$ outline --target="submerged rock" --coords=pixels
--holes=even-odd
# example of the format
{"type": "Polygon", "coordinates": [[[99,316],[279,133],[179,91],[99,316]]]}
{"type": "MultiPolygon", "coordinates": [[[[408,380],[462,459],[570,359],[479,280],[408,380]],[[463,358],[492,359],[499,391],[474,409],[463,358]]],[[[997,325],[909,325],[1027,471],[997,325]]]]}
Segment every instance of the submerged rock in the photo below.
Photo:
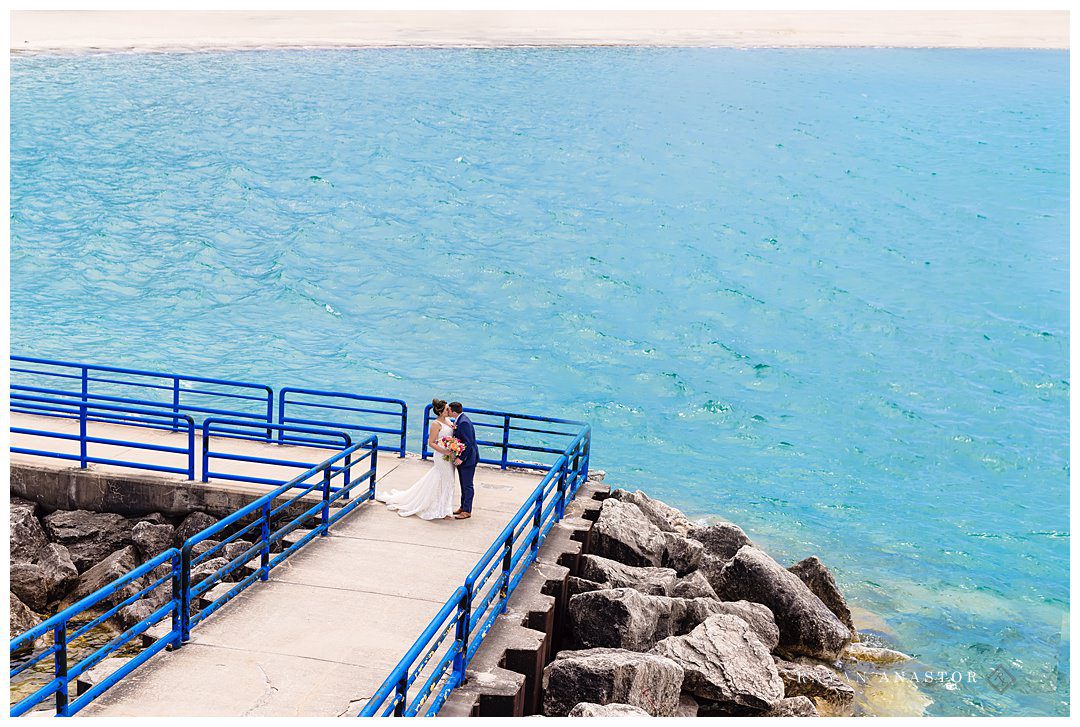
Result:
{"type": "Polygon", "coordinates": [[[852,643],[847,646],[841,654],[842,658],[878,664],[891,664],[911,660],[911,656],[895,650],[881,647],[875,647],[859,643],[852,643]]]}
{"type": "Polygon", "coordinates": [[[557,654],[554,661],[545,668],[543,678],[543,711],[546,717],[559,717],[567,715],[573,707],[583,702],[601,705],[616,703],[639,707],[651,716],[673,716],[678,708],[680,691],[683,683],[683,668],[673,661],[658,655],[615,649],[590,649],[581,651],[564,651],[557,654]]]}
{"type": "Polygon", "coordinates": [[[567,716],[572,717],[650,717],[649,713],[642,709],[628,704],[612,703],[604,705],[582,702],[575,706],[567,716]]]}
{"type": "Polygon", "coordinates": [[[669,590],[674,586],[677,578],[676,571],[670,568],[629,566],[610,559],[588,554],[581,556],[579,562],[579,577],[612,588],[631,588],[650,595],[667,595],[669,590]]]}
{"type": "Polygon", "coordinates": [[[724,522],[720,522],[708,526],[695,528],[688,533],[689,537],[702,543],[707,554],[724,561],[731,560],[742,546],[753,545],[742,529],[735,524],[724,522]]]}
{"type": "Polygon", "coordinates": [[[772,611],[780,634],[779,649],[790,655],[802,655],[834,661],[851,639],[851,632],[807,587],[799,578],[784,568],[762,551],[752,546],[743,546],[712,584],[720,597],[729,600],[746,600],[763,604],[772,611]]]}
{"type": "Polygon", "coordinates": [[[811,556],[791,566],[789,570],[801,579],[807,586],[851,632],[855,633],[851,612],[831,573],[817,556],[811,556]]]}
{"type": "Polygon", "coordinates": [[[113,513],[100,513],[83,510],[65,511],[60,509],[44,518],[45,529],[51,540],[67,547],[72,561],[80,574],[100,563],[108,556],[131,542],[131,523],[123,516],[113,513]]]}
{"type": "Polygon", "coordinates": [[[819,714],[814,704],[809,698],[802,696],[788,697],[783,699],[771,709],[760,716],[764,717],[817,717],[819,714]]]}
{"type": "Polygon", "coordinates": [[[745,621],[732,615],[718,615],[710,617],[688,634],[670,637],[659,642],[651,652],[673,660],[684,668],[683,690],[698,698],[708,700],[724,707],[739,708],[755,711],[767,711],[784,697],[784,686],[769,651],[745,621]]]}
{"type": "Polygon", "coordinates": [[[625,490],[615,489],[610,492],[610,497],[636,505],[651,522],[662,531],[675,533],[686,536],[695,526],[683,513],[661,501],[652,499],[640,490],[632,492],[625,490]]]}
{"type": "Polygon", "coordinates": [[[785,696],[790,697],[802,696],[827,702],[832,706],[831,714],[848,714],[855,697],[854,690],[837,672],[822,664],[808,664],[794,663],[777,657],[776,662],[778,672],[785,685],[785,696]]]}
{"type": "Polygon", "coordinates": [[[665,542],[662,532],[648,520],[637,506],[614,498],[607,498],[602,504],[599,517],[591,532],[591,549],[595,554],[627,565],[659,567],[665,550],[665,542]]]}

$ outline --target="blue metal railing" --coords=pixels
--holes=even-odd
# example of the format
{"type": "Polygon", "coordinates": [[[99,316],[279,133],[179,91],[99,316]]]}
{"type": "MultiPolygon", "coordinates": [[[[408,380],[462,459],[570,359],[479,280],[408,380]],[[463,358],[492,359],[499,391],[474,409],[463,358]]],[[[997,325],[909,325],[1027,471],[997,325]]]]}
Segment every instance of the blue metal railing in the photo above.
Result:
{"type": "Polygon", "coordinates": [[[316,537],[327,534],[330,527],[362,503],[374,497],[378,446],[377,436],[347,446],[323,462],[259,498],[215,524],[187,539],[180,549],[169,549],[10,641],[11,679],[52,656],[53,678],[11,707],[10,716],[20,716],[50,697],[54,697],[57,716],[71,716],[166,647],[180,648],[190,637],[191,629],[257,580],[267,580],[272,569],[316,537]],[[125,608],[169,583],[169,595],[152,613],[73,665],[68,664],[69,647],[125,608]],[[69,684],[171,614],[170,630],[72,702],[69,697],[69,684]],[[238,578],[226,593],[219,594],[207,604],[201,604],[214,586],[231,578],[238,578]],[[233,554],[224,565],[206,574],[198,568],[229,551],[233,554]],[[308,523],[315,527],[290,545],[283,542],[289,534],[308,523]],[[353,468],[367,464],[366,471],[351,479],[344,461],[351,461],[353,468]],[[37,642],[51,634],[53,642],[36,654],[37,642]],[[348,498],[355,489],[364,488],[360,496],[348,498]],[[239,553],[227,546],[242,542],[239,553]],[[339,487],[331,488],[333,478],[339,478],[339,487]],[[98,605],[111,598],[104,611],[98,605]],[[349,504],[335,508],[338,499],[349,504]],[[281,552],[271,552],[280,542],[281,552]],[[257,557],[258,567],[248,566],[257,557]],[[196,553],[197,546],[210,543],[196,553]],[[159,570],[168,563],[167,573],[159,570]],[[142,579],[153,579],[147,586],[142,579]]]}
{"type": "MultiPolygon", "coordinates": [[[[407,405],[403,400],[293,387],[285,387],[278,391],[278,423],[347,431],[362,434],[376,434],[392,444],[381,445],[381,449],[398,453],[399,457],[406,457],[407,405]],[[363,413],[365,421],[377,416],[385,425],[358,424],[353,421],[340,421],[339,417],[347,417],[363,413]]],[[[289,434],[290,430],[283,429],[278,431],[278,441],[299,444],[318,444],[320,439],[289,434]]]]}
{"type": "MultiPolygon", "coordinates": [[[[503,418],[503,432],[524,431],[525,425],[515,424],[513,420],[524,420],[534,435],[541,424],[576,425],[579,429],[551,466],[511,460],[508,453],[519,446],[506,436],[499,443],[501,457],[492,463],[508,466],[544,467],[548,471],[530,496],[475,565],[462,586],[457,589],[360,712],[360,716],[436,716],[451,691],[465,680],[466,669],[476,650],[500,614],[504,612],[510,597],[529,567],[536,559],[541,545],[553,526],[563,518],[567,505],[587,479],[591,441],[591,428],[585,423],[484,411],[475,412],[503,418]]],[[[521,451],[546,453],[551,447],[526,444],[520,446],[521,451]]],[[[545,436],[566,436],[560,431],[543,431],[545,436]]]]}
{"type": "MultiPolygon", "coordinates": [[[[201,462],[202,482],[208,482],[210,478],[277,486],[283,484],[293,477],[280,477],[279,468],[306,471],[320,463],[277,458],[245,452],[214,448],[214,439],[254,441],[267,446],[264,431],[290,432],[290,437],[285,442],[291,442],[293,436],[302,436],[308,440],[300,451],[305,453],[310,449],[331,449],[338,451],[352,445],[353,439],[345,432],[336,432],[324,429],[291,425],[255,423],[229,419],[209,418],[202,423],[202,457],[201,462]],[[212,460],[237,463],[245,466],[229,471],[212,469],[212,460]],[[278,477],[263,477],[251,472],[252,464],[261,473],[279,475],[278,477]]],[[[341,468],[347,470],[352,465],[348,456],[341,468]]],[[[294,456],[299,456],[294,449],[287,449],[294,456]]]]}
{"type": "Polygon", "coordinates": [[[53,679],[11,707],[10,717],[20,716],[51,696],[55,697],[55,711],[58,716],[72,716],[106,690],[167,646],[179,646],[181,616],[183,604],[178,596],[181,565],[181,552],[174,547],[162,553],[10,641],[11,662],[16,662],[16,654],[27,649],[33,651],[37,640],[52,636],[50,647],[17,662],[10,672],[11,679],[49,657],[53,657],[53,679]],[[171,582],[171,595],[149,615],[85,657],[71,667],[68,663],[69,649],[117,612],[171,582]],[[173,617],[171,630],[74,700],[70,700],[69,685],[90,669],[137,638],[149,628],[169,615],[173,617]],[[100,613],[91,610],[107,599],[117,600],[128,587],[139,589],[113,604],[100,613]],[[138,581],[146,576],[155,580],[140,589],[138,581]],[[169,565],[167,573],[158,576],[158,567],[169,565]],[[78,624],[79,616],[88,620],[78,624]]]}
{"type": "Polygon", "coordinates": [[[182,475],[191,480],[195,480],[195,423],[190,414],[126,405],[79,401],[27,393],[23,390],[13,390],[10,395],[10,404],[13,411],[74,419],[78,420],[78,432],[67,432],[30,427],[10,426],[11,433],[48,439],[57,443],[50,449],[13,445],[9,448],[12,453],[47,457],[78,462],[80,467],[85,468],[92,463],[119,466],[182,475]],[[92,421],[105,421],[158,429],[187,430],[186,446],[182,447],[133,439],[121,439],[119,433],[110,437],[94,436],[88,433],[88,424],[92,421]],[[109,447],[170,454],[185,458],[185,466],[172,466],[155,462],[124,460],[91,453],[90,445],[95,445],[95,450],[109,447]],[[69,443],[68,448],[61,447],[61,442],[69,443]]]}
{"type": "MultiPolygon", "coordinates": [[[[62,361],[11,355],[11,391],[119,405],[169,409],[176,415],[187,414],[198,422],[207,415],[273,422],[274,395],[271,387],[261,384],[62,361]]],[[[40,409],[26,413],[47,414],[40,409]]],[[[111,421],[105,415],[98,421],[111,421]]],[[[24,411],[13,405],[12,411],[24,411]]],[[[56,416],[64,416],[64,412],[55,412],[56,416]]]]}

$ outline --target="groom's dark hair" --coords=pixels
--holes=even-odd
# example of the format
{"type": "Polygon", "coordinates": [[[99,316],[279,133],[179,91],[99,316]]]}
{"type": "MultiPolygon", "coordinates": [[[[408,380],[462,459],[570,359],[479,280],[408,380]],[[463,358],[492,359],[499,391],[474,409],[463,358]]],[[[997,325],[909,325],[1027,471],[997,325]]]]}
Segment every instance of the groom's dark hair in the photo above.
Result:
{"type": "Polygon", "coordinates": [[[449,407],[454,413],[459,414],[462,412],[463,408],[461,402],[450,402],[449,407]]]}

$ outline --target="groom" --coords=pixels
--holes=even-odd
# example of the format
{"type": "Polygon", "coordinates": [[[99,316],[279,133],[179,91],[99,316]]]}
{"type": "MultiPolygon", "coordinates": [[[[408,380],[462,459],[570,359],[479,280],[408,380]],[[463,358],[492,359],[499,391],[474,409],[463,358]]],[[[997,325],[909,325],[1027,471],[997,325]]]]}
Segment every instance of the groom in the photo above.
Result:
{"type": "Polygon", "coordinates": [[[461,493],[461,507],[454,512],[455,519],[466,519],[471,517],[472,502],[474,493],[473,482],[475,471],[479,458],[474,426],[470,419],[464,414],[462,404],[456,401],[450,403],[449,407],[455,418],[455,436],[466,445],[464,452],[453,462],[457,466],[461,493]]]}

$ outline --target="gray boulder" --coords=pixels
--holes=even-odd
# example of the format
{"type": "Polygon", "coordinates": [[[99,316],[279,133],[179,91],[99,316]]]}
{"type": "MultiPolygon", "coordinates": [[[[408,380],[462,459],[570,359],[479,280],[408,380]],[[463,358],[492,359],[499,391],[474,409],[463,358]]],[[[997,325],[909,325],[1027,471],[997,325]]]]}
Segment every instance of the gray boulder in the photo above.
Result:
{"type": "Polygon", "coordinates": [[[578,594],[570,599],[567,612],[570,629],[578,644],[586,648],[600,647],[617,648],[635,651],[647,651],[659,640],[669,636],[688,632],[711,614],[711,602],[671,598],[644,594],[632,588],[605,589],[578,594]]]}
{"type": "Polygon", "coordinates": [[[572,717],[650,717],[649,713],[638,707],[626,704],[611,703],[605,705],[583,702],[575,706],[567,716],[572,717]]]}
{"type": "Polygon", "coordinates": [[[80,574],[99,563],[110,554],[131,543],[131,523],[123,516],[113,513],[100,513],[83,510],[66,511],[58,510],[45,517],[44,522],[45,530],[52,541],[66,546],[73,562],[80,574]]]}
{"type": "Polygon", "coordinates": [[[187,516],[176,529],[175,536],[175,541],[176,547],[181,547],[187,539],[207,528],[217,523],[217,519],[201,511],[195,511],[187,516]]]}
{"type": "Polygon", "coordinates": [[[675,584],[677,576],[676,571],[670,568],[629,566],[607,558],[587,554],[581,556],[579,562],[579,577],[612,588],[633,588],[643,593],[654,595],[667,595],[670,588],[675,584]]]}
{"type": "Polygon", "coordinates": [[[740,548],[746,545],[753,545],[742,529],[733,523],[721,522],[707,526],[695,528],[688,533],[689,537],[702,543],[707,553],[723,561],[732,559],[740,548]]]}
{"type": "Polygon", "coordinates": [[[190,576],[190,586],[193,587],[214,574],[220,569],[230,562],[223,557],[215,557],[207,560],[192,568],[190,576]]]}
{"type": "MultiPolygon", "coordinates": [[[[239,557],[246,551],[253,546],[253,543],[242,539],[238,539],[227,544],[223,549],[224,557],[230,562],[234,559],[239,557]]],[[[258,567],[260,555],[257,551],[245,562],[258,567]]]]}
{"type": "Polygon", "coordinates": [[[647,519],[637,506],[614,498],[607,498],[602,504],[599,517],[591,532],[591,549],[595,554],[627,565],[660,567],[665,550],[665,540],[661,531],[647,519]]]}
{"type": "Polygon", "coordinates": [[[567,580],[567,599],[571,598],[576,595],[608,588],[607,584],[600,583],[570,575],[567,580]]]}
{"type": "Polygon", "coordinates": [[[762,551],[751,546],[743,546],[712,583],[718,595],[724,600],[744,600],[763,604],[771,610],[779,630],[779,649],[789,655],[801,655],[834,661],[851,639],[851,632],[798,577],[791,573],[762,551]]]}
{"type": "Polygon", "coordinates": [[[79,579],[79,574],[68,550],[65,546],[55,543],[48,543],[46,547],[39,551],[34,561],[41,569],[49,602],[61,599],[69,591],[75,587],[79,579]]]}
{"type": "Polygon", "coordinates": [[[172,547],[175,535],[175,528],[168,523],[156,524],[148,520],[137,523],[131,532],[131,539],[144,560],[148,560],[172,547]]]}
{"type": "Polygon", "coordinates": [[[36,515],[38,507],[36,503],[12,496],[10,503],[9,557],[12,562],[30,562],[47,543],[46,535],[36,515]]]}
{"type": "Polygon", "coordinates": [[[786,697],[805,697],[823,700],[843,711],[850,707],[853,703],[855,695],[854,689],[842,679],[837,672],[822,664],[807,664],[797,663],[775,658],[777,669],[784,683],[786,697]]]}
{"type": "Polygon", "coordinates": [[[661,565],[674,569],[678,575],[683,576],[697,569],[704,554],[704,548],[701,543],[678,534],[670,532],[663,532],[664,549],[661,558],[661,565]]]}
{"type": "Polygon", "coordinates": [[[788,697],[783,699],[771,709],[761,714],[762,717],[818,717],[819,713],[811,700],[804,696],[798,696],[794,697],[788,697]]]}
{"type": "MultiPolygon", "coordinates": [[[[22,634],[41,623],[41,619],[13,593],[9,593],[10,606],[9,617],[9,634],[12,639],[22,634]]],[[[18,650],[17,655],[21,655],[32,651],[39,640],[18,650]]]]}
{"type": "Polygon", "coordinates": [[[744,620],[770,650],[776,647],[779,633],[771,612],[763,605],[744,601],[722,602],[711,599],[685,599],[643,594],[631,588],[604,589],[573,595],[568,604],[568,621],[571,634],[583,648],[604,647],[647,652],[660,639],[689,632],[711,616],[722,614],[732,615],[744,620]]]}
{"type": "Polygon", "coordinates": [[[674,716],[679,704],[679,696],[683,680],[683,670],[677,663],[658,655],[614,649],[590,649],[582,651],[564,651],[557,654],[554,661],[545,668],[543,678],[543,712],[545,716],[566,716],[575,705],[584,702],[601,705],[616,703],[638,707],[653,716],[674,716]]]}
{"type": "MultiPolygon", "coordinates": [[[[138,554],[133,546],[128,545],[108,555],[97,564],[83,572],[76,587],[61,603],[59,608],[63,609],[90,594],[105,586],[134,569],[138,564],[138,554]]],[[[142,578],[138,578],[101,600],[96,607],[102,609],[111,607],[138,592],[145,585],[142,578]]]]}
{"type": "Polygon", "coordinates": [[[778,647],[779,639],[779,630],[775,622],[773,613],[764,605],[747,601],[727,601],[723,602],[710,603],[708,610],[711,615],[724,614],[740,618],[748,625],[770,652],[778,647]]]}
{"type": "Polygon", "coordinates": [[[811,556],[791,566],[788,570],[795,574],[851,632],[855,633],[851,612],[831,573],[817,556],[811,556]]]}
{"type": "Polygon", "coordinates": [[[625,490],[615,489],[610,492],[610,497],[636,505],[647,518],[658,528],[662,531],[675,533],[686,536],[695,526],[683,513],[661,501],[649,498],[645,493],[639,490],[632,492],[625,490]]]}
{"type": "Polygon", "coordinates": [[[12,562],[10,566],[10,592],[31,609],[38,612],[44,611],[48,603],[48,599],[43,570],[40,566],[26,562],[12,562]]]}
{"type": "Polygon", "coordinates": [[[705,576],[699,569],[678,580],[673,587],[669,589],[668,595],[681,598],[705,598],[718,599],[717,595],[705,576]]]}
{"type": "MultiPolygon", "coordinates": [[[[190,553],[193,559],[204,554],[220,545],[220,541],[211,539],[207,539],[199,542],[192,546],[190,553]]],[[[213,553],[214,558],[220,557],[224,557],[224,548],[220,548],[213,553]]]]}
{"type": "Polygon", "coordinates": [[[769,651],[745,621],[729,614],[710,617],[688,634],[667,638],[657,644],[651,653],[667,657],[684,668],[683,690],[697,697],[720,705],[752,711],[765,711],[770,709],[784,697],[784,686],[769,651]]]}
{"type": "Polygon", "coordinates": [[[696,699],[689,694],[684,692],[680,694],[679,704],[674,717],[698,717],[699,705],[696,699]]]}

